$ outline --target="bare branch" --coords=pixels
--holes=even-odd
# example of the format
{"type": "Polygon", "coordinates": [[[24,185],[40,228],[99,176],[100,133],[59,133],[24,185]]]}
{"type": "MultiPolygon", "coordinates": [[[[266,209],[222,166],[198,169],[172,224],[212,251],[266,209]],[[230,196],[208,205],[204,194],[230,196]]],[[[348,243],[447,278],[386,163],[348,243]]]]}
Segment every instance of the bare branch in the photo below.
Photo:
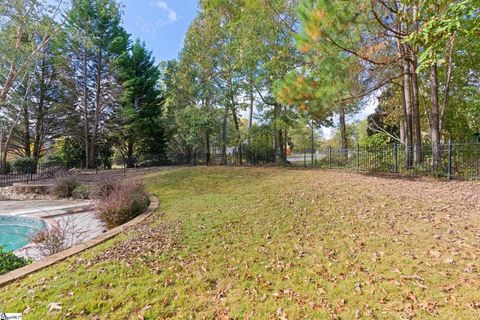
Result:
{"type": "Polygon", "coordinates": [[[373,127],[369,125],[368,124],[369,129],[375,132],[385,134],[387,135],[396,141],[401,143],[402,144],[403,144],[400,138],[395,134],[393,134],[387,131],[376,123],[376,122],[373,118],[369,119],[373,122],[373,127]]]}

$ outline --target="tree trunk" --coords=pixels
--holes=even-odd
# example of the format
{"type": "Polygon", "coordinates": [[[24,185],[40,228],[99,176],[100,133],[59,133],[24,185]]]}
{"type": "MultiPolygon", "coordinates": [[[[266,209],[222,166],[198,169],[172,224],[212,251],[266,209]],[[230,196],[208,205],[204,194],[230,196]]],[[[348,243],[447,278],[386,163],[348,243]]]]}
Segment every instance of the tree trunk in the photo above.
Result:
{"type": "Polygon", "coordinates": [[[341,147],[344,160],[348,160],[348,142],[346,129],[345,110],[343,106],[339,108],[339,122],[340,126],[341,142],[341,147]]]}
{"type": "Polygon", "coordinates": [[[37,107],[37,111],[35,127],[35,133],[33,149],[33,157],[35,160],[35,162],[38,162],[42,148],[43,144],[43,133],[44,119],[45,89],[46,86],[45,81],[46,63],[45,59],[42,59],[40,80],[39,93],[39,101],[37,107]]]}
{"type": "Polygon", "coordinates": [[[235,108],[234,107],[232,111],[234,123],[237,135],[238,149],[237,157],[238,163],[238,164],[242,165],[243,164],[242,157],[242,145],[241,136],[238,118],[235,108]]]}
{"type": "Polygon", "coordinates": [[[227,135],[228,115],[228,109],[226,106],[224,112],[223,117],[222,136],[222,156],[221,163],[219,164],[226,165],[227,163],[227,135]]]}
{"type": "MultiPolygon", "coordinates": [[[[397,37],[397,43],[402,72],[403,73],[402,80],[402,92],[401,96],[402,100],[404,124],[405,136],[404,143],[405,151],[404,164],[405,168],[410,168],[413,163],[413,143],[412,120],[412,99],[411,76],[409,64],[410,51],[408,46],[401,41],[403,40],[397,37]]],[[[403,20],[398,18],[397,31],[404,34],[408,34],[408,24],[403,20]]],[[[404,6],[402,10],[403,15],[407,15],[407,6],[404,6]]]]}
{"type": "Polygon", "coordinates": [[[3,162],[3,150],[4,148],[3,143],[5,131],[5,127],[1,121],[0,122],[0,174],[5,174],[6,172],[6,163],[3,162]]]}
{"type": "Polygon", "coordinates": [[[211,156],[210,151],[210,137],[209,133],[206,133],[206,146],[207,152],[206,157],[206,161],[207,167],[210,163],[210,160],[211,156]]]}
{"type": "Polygon", "coordinates": [[[431,114],[432,118],[431,123],[431,135],[432,157],[432,166],[433,170],[437,170],[439,166],[441,157],[440,150],[440,123],[439,100],[438,77],[437,63],[433,63],[431,67],[430,73],[431,91],[431,114]]]}
{"type": "Polygon", "coordinates": [[[127,155],[126,160],[127,164],[127,168],[134,168],[135,164],[134,157],[134,145],[133,138],[128,138],[127,145],[127,155]]]}
{"type": "Polygon", "coordinates": [[[101,95],[102,93],[101,81],[102,77],[102,65],[103,61],[102,50],[100,49],[97,55],[96,77],[95,94],[95,110],[93,120],[93,128],[91,145],[90,158],[90,167],[95,168],[96,166],[96,150],[98,137],[98,133],[100,118],[102,107],[101,95]]]}
{"type": "MultiPolygon", "coordinates": [[[[16,78],[18,74],[17,65],[16,60],[17,62],[17,57],[14,57],[11,64],[4,84],[0,93],[0,110],[5,103],[9,92],[13,85],[16,78]]],[[[17,51],[21,47],[24,34],[24,22],[20,18],[20,22],[17,28],[16,37],[16,43],[15,48],[17,51]]]]}
{"type": "Polygon", "coordinates": [[[84,43],[83,66],[83,107],[84,117],[83,121],[84,131],[85,155],[85,167],[88,168],[90,159],[89,152],[89,138],[88,115],[88,78],[87,80],[88,72],[88,65],[87,67],[88,60],[86,44],[84,43]]]}
{"type": "Polygon", "coordinates": [[[254,93],[253,80],[251,75],[250,84],[250,104],[249,121],[249,129],[251,129],[253,124],[253,120],[254,104],[254,93]]]}
{"type": "Polygon", "coordinates": [[[278,130],[277,131],[277,139],[279,156],[279,160],[283,163],[285,163],[285,159],[284,154],[285,156],[284,143],[283,131],[284,130],[280,129],[278,130]]]}
{"type": "Polygon", "coordinates": [[[402,119],[401,118],[399,126],[400,134],[400,142],[401,144],[405,144],[405,121],[406,120],[402,119]]]}
{"type": "Polygon", "coordinates": [[[3,163],[4,170],[5,168],[6,170],[8,152],[10,147],[10,145],[13,135],[14,128],[16,127],[20,119],[20,112],[19,112],[14,122],[10,128],[6,137],[6,140],[3,146],[1,163],[3,163]]]}
{"type": "Polygon", "coordinates": [[[405,121],[405,128],[406,132],[405,137],[406,142],[405,145],[405,167],[408,168],[412,167],[413,161],[412,153],[413,149],[412,121],[411,96],[411,82],[408,64],[406,60],[403,63],[403,73],[404,71],[403,80],[403,92],[402,96],[404,101],[402,101],[404,110],[403,110],[405,121]]]}
{"type": "Polygon", "coordinates": [[[450,41],[449,48],[448,61],[447,66],[446,77],[443,103],[440,111],[439,120],[439,129],[440,135],[441,135],[443,128],[443,117],[446,109],[448,105],[450,92],[450,86],[452,78],[452,74],[454,54],[454,46],[456,39],[456,33],[454,33],[450,41]]]}
{"type": "Polygon", "coordinates": [[[416,167],[420,166],[421,162],[421,149],[422,145],[421,130],[420,121],[419,98],[419,92],[418,75],[416,70],[417,66],[417,60],[416,55],[417,54],[413,53],[413,61],[410,66],[411,77],[412,85],[412,129],[414,137],[414,166],[416,167]]]}
{"type": "Polygon", "coordinates": [[[30,128],[30,124],[29,111],[28,104],[24,102],[22,106],[23,118],[23,124],[25,132],[23,138],[23,142],[24,156],[30,158],[31,156],[31,151],[30,144],[31,146],[30,128]]]}
{"type": "Polygon", "coordinates": [[[278,129],[277,124],[277,120],[279,111],[281,107],[279,104],[275,104],[273,110],[273,116],[274,138],[275,162],[277,162],[283,161],[282,155],[283,153],[283,143],[282,134],[281,130],[278,129]]]}

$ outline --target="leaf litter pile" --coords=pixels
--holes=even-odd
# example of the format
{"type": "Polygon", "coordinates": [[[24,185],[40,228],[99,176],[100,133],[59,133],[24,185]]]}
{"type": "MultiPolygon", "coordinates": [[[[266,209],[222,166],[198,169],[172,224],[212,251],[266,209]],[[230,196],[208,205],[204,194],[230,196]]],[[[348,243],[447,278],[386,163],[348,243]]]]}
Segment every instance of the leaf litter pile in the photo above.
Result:
{"type": "Polygon", "coordinates": [[[129,267],[136,262],[146,263],[150,265],[155,264],[155,260],[150,257],[160,255],[166,252],[176,250],[181,236],[180,231],[180,225],[178,221],[174,221],[166,223],[155,224],[154,219],[158,219],[158,216],[153,215],[138,225],[130,227],[126,232],[131,236],[114,244],[113,246],[100,253],[87,262],[93,264],[109,260],[114,260],[126,263],[129,267]]]}
{"type": "Polygon", "coordinates": [[[355,319],[480,319],[479,247],[480,233],[480,184],[471,182],[450,182],[428,179],[396,179],[336,171],[265,169],[255,168],[198,168],[175,170],[147,178],[147,186],[161,199],[161,209],[165,214],[131,230],[119,239],[70,261],[45,270],[9,286],[0,293],[0,305],[16,310],[29,310],[24,317],[34,319],[47,315],[51,319],[355,319]]]}

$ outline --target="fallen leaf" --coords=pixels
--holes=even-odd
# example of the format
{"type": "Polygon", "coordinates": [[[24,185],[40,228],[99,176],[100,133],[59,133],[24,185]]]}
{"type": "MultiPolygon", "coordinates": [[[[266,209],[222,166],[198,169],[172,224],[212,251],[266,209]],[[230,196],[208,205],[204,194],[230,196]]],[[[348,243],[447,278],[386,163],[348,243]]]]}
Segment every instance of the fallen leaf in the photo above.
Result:
{"type": "Polygon", "coordinates": [[[57,311],[62,309],[62,308],[61,304],[56,302],[51,302],[53,303],[49,303],[47,307],[48,312],[57,311]]]}

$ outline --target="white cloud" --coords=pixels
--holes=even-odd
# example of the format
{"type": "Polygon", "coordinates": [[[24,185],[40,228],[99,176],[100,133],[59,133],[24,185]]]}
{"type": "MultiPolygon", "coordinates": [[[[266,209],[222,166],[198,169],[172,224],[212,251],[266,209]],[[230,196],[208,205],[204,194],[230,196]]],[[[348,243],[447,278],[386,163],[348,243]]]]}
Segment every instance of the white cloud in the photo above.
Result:
{"type": "Polygon", "coordinates": [[[161,21],[161,25],[166,25],[174,22],[178,20],[178,17],[176,12],[171,8],[169,6],[167,2],[162,0],[157,0],[153,2],[153,5],[161,10],[164,14],[164,21],[161,21]]]}
{"type": "Polygon", "coordinates": [[[142,32],[155,35],[156,33],[156,23],[153,23],[146,20],[142,17],[141,16],[137,16],[136,25],[142,32]]]}
{"type": "Polygon", "coordinates": [[[178,20],[178,16],[176,12],[170,7],[166,1],[162,0],[150,0],[150,6],[155,9],[151,11],[145,16],[136,16],[136,26],[144,32],[152,35],[156,35],[158,30],[162,27],[173,23],[178,20]]]}

